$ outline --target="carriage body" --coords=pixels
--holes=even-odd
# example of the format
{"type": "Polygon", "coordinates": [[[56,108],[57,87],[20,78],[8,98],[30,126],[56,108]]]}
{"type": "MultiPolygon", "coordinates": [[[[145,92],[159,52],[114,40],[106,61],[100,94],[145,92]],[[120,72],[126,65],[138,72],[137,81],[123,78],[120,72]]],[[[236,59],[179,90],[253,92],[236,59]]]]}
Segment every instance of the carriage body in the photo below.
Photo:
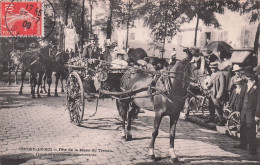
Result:
{"type": "Polygon", "coordinates": [[[66,105],[69,111],[71,122],[79,126],[84,116],[85,100],[90,101],[96,100],[98,105],[98,99],[111,98],[109,92],[120,92],[120,85],[122,76],[124,75],[127,69],[125,68],[114,68],[109,64],[103,61],[94,59],[84,59],[79,58],[69,61],[67,66],[69,71],[69,75],[66,88],[66,105]],[[106,93],[101,92],[106,90],[106,93]]]}

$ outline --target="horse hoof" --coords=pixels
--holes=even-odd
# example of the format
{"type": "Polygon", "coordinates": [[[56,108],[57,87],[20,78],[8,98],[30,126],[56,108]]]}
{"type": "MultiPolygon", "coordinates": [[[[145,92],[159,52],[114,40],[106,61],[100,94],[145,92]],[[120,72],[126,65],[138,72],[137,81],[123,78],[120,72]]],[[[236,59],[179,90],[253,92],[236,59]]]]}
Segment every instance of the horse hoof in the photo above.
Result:
{"type": "Polygon", "coordinates": [[[60,97],[59,96],[56,92],[54,96],[56,97],[60,97]]]}
{"type": "Polygon", "coordinates": [[[155,160],[155,155],[149,155],[149,159],[151,160],[155,160]]]}
{"type": "Polygon", "coordinates": [[[48,93],[47,97],[51,97],[50,93],[49,95],[48,93]]]}
{"type": "Polygon", "coordinates": [[[41,95],[37,95],[37,98],[41,98],[41,95]]]}
{"type": "Polygon", "coordinates": [[[61,91],[63,94],[64,90],[64,89],[62,89],[61,91]]]}
{"type": "Polygon", "coordinates": [[[32,99],[36,99],[35,95],[32,95],[32,99]]]}
{"type": "Polygon", "coordinates": [[[127,141],[131,141],[132,139],[132,135],[127,135],[126,140],[127,141]]]}
{"type": "Polygon", "coordinates": [[[179,162],[178,158],[171,158],[171,162],[174,163],[178,163],[179,162]]]}
{"type": "Polygon", "coordinates": [[[19,95],[22,95],[22,93],[23,92],[19,91],[19,95]]]}

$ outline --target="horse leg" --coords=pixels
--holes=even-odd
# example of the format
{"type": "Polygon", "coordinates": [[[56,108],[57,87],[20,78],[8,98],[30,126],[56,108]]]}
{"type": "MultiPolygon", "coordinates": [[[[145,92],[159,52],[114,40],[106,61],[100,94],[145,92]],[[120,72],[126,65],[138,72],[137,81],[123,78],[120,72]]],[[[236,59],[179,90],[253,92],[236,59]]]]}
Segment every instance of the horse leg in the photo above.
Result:
{"type": "Polygon", "coordinates": [[[35,87],[37,82],[36,77],[37,76],[32,74],[31,77],[32,75],[31,80],[31,91],[32,99],[33,99],[37,98],[35,96],[35,87]]]}
{"type": "Polygon", "coordinates": [[[57,92],[58,81],[60,77],[60,76],[57,72],[56,74],[55,87],[55,95],[53,96],[58,97],[59,96],[57,92]]]}
{"type": "Polygon", "coordinates": [[[158,135],[159,131],[159,127],[162,119],[162,115],[160,113],[156,112],[155,112],[154,127],[152,135],[152,139],[150,143],[149,149],[149,153],[150,159],[155,160],[154,149],[155,140],[158,135]]]}
{"type": "Polygon", "coordinates": [[[122,101],[116,100],[116,103],[119,114],[121,116],[122,120],[121,136],[121,139],[125,139],[126,140],[125,124],[126,122],[128,108],[127,103],[125,103],[122,101]]]}
{"type": "Polygon", "coordinates": [[[49,75],[45,78],[47,78],[48,88],[48,95],[46,96],[50,97],[51,96],[50,92],[50,88],[52,81],[52,74],[49,75]]]}
{"type": "Polygon", "coordinates": [[[21,82],[22,80],[19,93],[20,96],[22,93],[22,92],[24,80],[25,74],[26,76],[26,71],[22,69],[21,74],[21,82]]]}
{"type": "Polygon", "coordinates": [[[132,103],[131,108],[132,109],[128,112],[127,123],[127,129],[126,136],[126,140],[132,140],[131,128],[131,124],[132,118],[133,120],[136,116],[136,114],[138,114],[140,110],[138,106],[136,104],[132,103]]]}
{"type": "Polygon", "coordinates": [[[63,77],[62,75],[60,80],[61,82],[61,92],[63,93],[64,92],[63,83],[63,77]]]}
{"type": "Polygon", "coordinates": [[[47,93],[46,86],[45,85],[47,77],[47,75],[45,73],[43,76],[43,88],[45,93],[47,93]]]}
{"type": "Polygon", "coordinates": [[[41,98],[41,96],[39,92],[39,89],[42,83],[42,81],[43,73],[39,73],[39,75],[37,83],[37,98],[41,98]]]}
{"type": "Polygon", "coordinates": [[[170,141],[169,154],[171,158],[172,163],[174,163],[178,162],[178,158],[175,153],[174,149],[174,145],[175,135],[176,127],[178,119],[176,116],[170,116],[170,141]]]}

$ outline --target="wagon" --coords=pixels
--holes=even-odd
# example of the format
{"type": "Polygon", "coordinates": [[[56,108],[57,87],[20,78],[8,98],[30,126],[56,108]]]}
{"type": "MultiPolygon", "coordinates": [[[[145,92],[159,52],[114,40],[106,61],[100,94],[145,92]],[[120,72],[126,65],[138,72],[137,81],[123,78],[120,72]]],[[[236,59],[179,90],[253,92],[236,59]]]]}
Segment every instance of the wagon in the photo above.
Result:
{"type": "MultiPolygon", "coordinates": [[[[98,100],[105,98],[110,98],[123,100],[138,97],[136,96],[132,96],[139,92],[146,91],[149,87],[134,89],[136,90],[122,91],[120,88],[121,80],[124,75],[127,76],[126,72],[129,73],[135,68],[127,68],[125,67],[121,68],[119,67],[115,68],[105,61],[93,59],[83,59],[79,58],[70,63],[66,66],[69,68],[69,74],[66,86],[66,106],[69,111],[70,119],[72,123],[76,125],[80,125],[83,119],[85,106],[85,101],[91,101],[96,100],[96,109],[95,113],[90,116],[91,117],[95,115],[97,111],[98,105],[98,100]]],[[[141,96],[144,97],[149,97],[147,96],[141,96]]]]}

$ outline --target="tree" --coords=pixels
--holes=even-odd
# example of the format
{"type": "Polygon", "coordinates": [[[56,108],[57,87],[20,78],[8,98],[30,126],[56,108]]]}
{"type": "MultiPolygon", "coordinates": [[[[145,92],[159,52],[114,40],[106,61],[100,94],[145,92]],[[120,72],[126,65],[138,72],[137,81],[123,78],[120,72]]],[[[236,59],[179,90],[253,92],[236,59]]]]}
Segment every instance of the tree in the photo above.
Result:
{"type": "Polygon", "coordinates": [[[180,10],[187,15],[189,21],[193,20],[195,18],[197,19],[196,24],[195,31],[194,46],[196,46],[197,38],[197,32],[199,23],[199,19],[203,21],[205,25],[209,26],[212,25],[216,28],[218,28],[221,26],[216,18],[215,13],[224,14],[224,10],[227,2],[226,2],[222,0],[217,0],[213,1],[207,0],[182,0],[180,3],[180,10]]]}
{"type": "Polygon", "coordinates": [[[260,20],[260,14],[259,16],[260,10],[260,1],[258,0],[247,0],[244,2],[243,0],[241,3],[241,14],[248,13],[250,13],[250,23],[252,23],[260,20]]]}
{"type": "Polygon", "coordinates": [[[166,37],[173,37],[179,31],[181,24],[187,21],[186,17],[180,9],[179,4],[179,2],[175,2],[175,0],[149,0],[151,1],[146,0],[144,5],[142,5],[139,9],[141,15],[144,15],[145,25],[152,29],[152,33],[155,39],[154,41],[159,44],[162,43],[162,47],[158,45],[153,47],[158,48],[160,48],[162,53],[162,59],[164,54],[165,48],[164,49],[166,37]]]}

